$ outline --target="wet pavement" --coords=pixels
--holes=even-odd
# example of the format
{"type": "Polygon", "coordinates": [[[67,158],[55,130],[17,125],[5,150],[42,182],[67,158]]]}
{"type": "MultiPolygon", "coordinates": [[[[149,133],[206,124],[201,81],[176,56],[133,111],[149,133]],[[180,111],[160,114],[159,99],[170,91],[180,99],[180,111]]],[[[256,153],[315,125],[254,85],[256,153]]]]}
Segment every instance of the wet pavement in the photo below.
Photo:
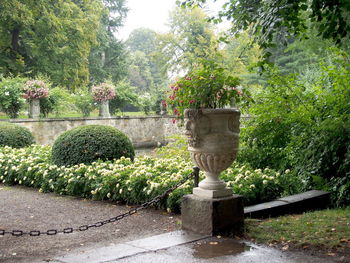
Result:
{"type": "Polygon", "coordinates": [[[242,241],[229,238],[203,236],[182,231],[176,231],[151,237],[108,246],[96,249],[82,249],[71,252],[66,255],[62,255],[54,258],[53,263],[78,263],[82,262],[86,263],[119,262],[117,263],[130,262],[134,263],[140,262],[144,263],[151,262],[165,262],[169,263],[176,262],[182,263],[193,262],[207,262],[224,263],[229,262],[248,263],[311,263],[315,262],[320,263],[326,263],[335,262],[325,258],[321,258],[305,254],[301,252],[290,252],[264,246],[260,246],[247,241],[242,241]]]}

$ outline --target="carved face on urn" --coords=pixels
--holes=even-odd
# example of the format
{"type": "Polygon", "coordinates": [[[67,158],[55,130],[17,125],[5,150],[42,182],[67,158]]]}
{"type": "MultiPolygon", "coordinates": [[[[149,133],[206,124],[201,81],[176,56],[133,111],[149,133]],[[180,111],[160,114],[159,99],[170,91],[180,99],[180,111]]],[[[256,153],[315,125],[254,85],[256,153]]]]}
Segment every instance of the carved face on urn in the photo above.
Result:
{"type": "Polygon", "coordinates": [[[210,133],[211,127],[210,119],[207,116],[203,115],[201,110],[188,110],[185,114],[187,121],[185,125],[186,130],[185,134],[188,138],[188,142],[189,146],[194,147],[200,147],[201,143],[201,137],[203,140],[203,136],[210,133]]]}

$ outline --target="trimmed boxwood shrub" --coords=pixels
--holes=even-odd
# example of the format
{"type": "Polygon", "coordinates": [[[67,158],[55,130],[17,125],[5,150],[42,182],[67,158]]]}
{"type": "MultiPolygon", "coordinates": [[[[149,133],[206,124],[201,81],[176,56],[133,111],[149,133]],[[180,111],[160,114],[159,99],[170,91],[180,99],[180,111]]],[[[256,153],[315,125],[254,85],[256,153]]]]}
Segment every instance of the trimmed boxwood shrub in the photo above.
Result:
{"type": "Polygon", "coordinates": [[[30,145],[35,143],[35,141],[34,137],[30,131],[26,128],[12,123],[4,122],[0,122],[0,147],[7,146],[9,146],[15,148],[19,148],[26,147],[30,145]]]}
{"type": "Polygon", "coordinates": [[[135,154],[133,146],[130,140],[125,134],[113,127],[100,125],[88,125],[75,128],[65,132],[56,139],[52,148],[52,158],[54,163],[58,165],[73,165],[81,163],[89,164],[99,159],[105,161],[107,160],[118,159],[122,156],[133,159],[135,154]]]}

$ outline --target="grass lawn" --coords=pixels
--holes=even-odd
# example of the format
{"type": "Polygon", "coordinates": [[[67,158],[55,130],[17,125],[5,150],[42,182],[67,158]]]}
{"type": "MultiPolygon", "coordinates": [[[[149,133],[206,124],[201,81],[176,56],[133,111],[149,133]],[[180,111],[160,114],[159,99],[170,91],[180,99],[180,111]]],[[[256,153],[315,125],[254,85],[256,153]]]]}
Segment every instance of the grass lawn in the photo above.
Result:
{"type": "Polygon", "coordinates": [[[271,246],[277,246],[282,247],[282,251],[295,248],[307,250],[316,250],[321,253],[331,256],[338,256],[350,259],[350,206],[343,209],[334,209],[311,212],[298,215],[291,215],[263,220],[246,219],[246,237],[258,243],[264,243],[271,246]]]}

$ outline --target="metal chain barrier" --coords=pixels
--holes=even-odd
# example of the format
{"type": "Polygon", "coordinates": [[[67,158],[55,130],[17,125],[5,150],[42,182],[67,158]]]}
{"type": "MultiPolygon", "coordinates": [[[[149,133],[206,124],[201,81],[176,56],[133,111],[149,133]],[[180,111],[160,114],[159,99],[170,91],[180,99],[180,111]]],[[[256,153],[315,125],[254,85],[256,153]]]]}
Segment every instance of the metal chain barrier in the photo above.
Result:
{"type": "Polygon", "coordinates": [[[80,232],[88,230],[94,228],[100,227],[104,225],[118,221],[136,213],[141,210],[148,208],[156,204],[162,200],[166,196],[185,183],[189,179],[194,176],[195,180],[195,185],[198,180],[199,176],[199,167],[194,167],[192,173],[167,190],[161,194],[146,202],[136,207],[129,210],[129,211],[111,218],[91,224],[86,225],[82,225],[76,228],[71,227],[65,228],[61,230],[54,229],[50,229],[46,231],[40,231],[36,230],[28,231],[16,230],[8,231],[0,229],[0,236],[11,235],[16,237],[23,236],[33,236],[48,235],[48,236],[60,234],[69,234],[75,232],[80,232]]]}

